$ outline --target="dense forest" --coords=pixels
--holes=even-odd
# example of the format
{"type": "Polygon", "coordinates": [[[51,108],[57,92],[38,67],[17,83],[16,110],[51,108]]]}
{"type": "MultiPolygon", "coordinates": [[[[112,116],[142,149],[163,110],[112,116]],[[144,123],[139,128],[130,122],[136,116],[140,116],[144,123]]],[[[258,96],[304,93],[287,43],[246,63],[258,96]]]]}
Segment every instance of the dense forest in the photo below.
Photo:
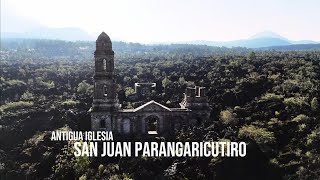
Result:
{"type": "Polygon", "coordinates": [[[229,158],[225,157],[211,158],[109,158],[102,159],[85,157],[75,158],[73,154],[72,142],[54,142],[50,140],[51,131],[59,129],[70,130],[90,130],[90,116],[88,112],[92,102],[93,53],[95,48],[93,42],[71,42],[47,40],[19,40],[1,41],[1,78],[0,135],[0,171],[1,179],[148,179],[297,179],[319,179],[320,172],[320,50],[288,51],[266,50],[254,50],[243,48],[223,48],[198,45],[158,45],[154,46],[119,42],[113,44],[115,54],[115,65],[118,88],[118,97],[124,107],[137,107],[127,97],[134,93],[134,82],[153,82],[157,84],[155,97],[158,102],[170,107],[178,106],[185,88],[196,84],[207,88],[207,93],[212,110],[211,117],[203,125],[196,127],[186,127],[176,132],[176,140],[183,141],[245,141],[248,145],[246,158],[229,158]]]}

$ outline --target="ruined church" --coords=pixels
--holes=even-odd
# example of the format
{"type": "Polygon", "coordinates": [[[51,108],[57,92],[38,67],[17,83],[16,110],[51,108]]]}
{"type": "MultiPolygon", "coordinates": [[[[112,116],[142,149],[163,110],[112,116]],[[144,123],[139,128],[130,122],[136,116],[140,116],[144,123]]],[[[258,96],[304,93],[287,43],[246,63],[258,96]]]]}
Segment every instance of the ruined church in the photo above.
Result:
{"type": "Polygon", "coordinates": [[[150,135],[169,136],[173,134],[175,130],[180,128],[185,125],[200,125],[204,120],[209,118],[210,113],[210,109],[205,92],[205,88],[196,86],[187,88],[185,92],[184,97],[178,108],[170,108],[152,100],[134,109],[122,109],[117,96],[117,86],[115,82],[114,63],[114,52],[112,49],[112,43],[108,35],[103,31],[98,37],[96,41],[96,49],[94,53],[95,68],[94,69],[94,83],[93,102],[91,110],[91,130],[104,130],[111,131],[115,134],[127,136],[140,135],[150,135]]]}

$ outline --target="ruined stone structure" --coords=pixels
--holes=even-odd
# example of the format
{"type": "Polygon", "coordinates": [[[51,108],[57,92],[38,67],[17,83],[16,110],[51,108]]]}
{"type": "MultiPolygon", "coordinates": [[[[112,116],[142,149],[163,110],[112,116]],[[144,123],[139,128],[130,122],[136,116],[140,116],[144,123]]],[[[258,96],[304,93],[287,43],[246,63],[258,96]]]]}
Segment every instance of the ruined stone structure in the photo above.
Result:
{"type": "Polygon", "coordinates": [[[144,98],[150,96],[154,90],[156,86],[156,83],[135,83],[135,92],[138,98],[144,98]]]}
{"type": "Polygon", "coordinates": [[[174,134],[174,130],[180,128],[184,125],[200,125],[204,120],[209,118],[210,110],[204,87],[187,88],[179,108],[169,108],[152,100],[134,109],[122,109],[118,101],[117,92],[114,75],[114,54],[111,41],[109,37],[106,33],[102,32],[96,41],[96,51],[94,52],[95,62],[93,102],[91,110],[91,130],[102,130],[113,131],[114,134],[127,135],[138,135],[157,134],[162,136],[166,136],[174,134]]]}
{"type": "Polygon", "coordinates": [[[135,92],[134,94],[131,94],[126,97],[128,101],[135,102],[143,101],[144,100],[149,99],[154,95],[156,94],[156,83],[136,83],[134,84],[135,92]]]}

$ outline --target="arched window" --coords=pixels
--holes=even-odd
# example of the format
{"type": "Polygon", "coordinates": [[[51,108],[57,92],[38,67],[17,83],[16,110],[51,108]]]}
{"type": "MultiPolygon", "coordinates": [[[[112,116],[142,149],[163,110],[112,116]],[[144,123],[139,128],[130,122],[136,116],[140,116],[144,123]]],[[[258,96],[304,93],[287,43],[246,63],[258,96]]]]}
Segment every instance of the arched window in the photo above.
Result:
{"type": "Polygon", "coordinates": [[[146,119],[147,121],[146,120],[147,126],[147,130],[148,134],[158,134],[158,127],[159,119],[155,116],[151,116],[146,119]]]}
{"type": "Polygon", "coordinates": [[[126,134],[130,134],[130,130],[131,128],[130,123],[130,119],[126,118],[124,119],[123,120],[123,126],[122,124],[123,128],[123,133],[126,134]]]}
{"type": "Polygon", "coordinates": [[[103,70],[106,71],[107,64],[106,61],[108,60],[104,59],[102,60],[103,62],[103,70]]]}
{"type": "Polygon", "coordinates": [[[108,88],[106,84],[104,84],[103,87],[103,93],[104,97],[108,97],[108,88]]]}

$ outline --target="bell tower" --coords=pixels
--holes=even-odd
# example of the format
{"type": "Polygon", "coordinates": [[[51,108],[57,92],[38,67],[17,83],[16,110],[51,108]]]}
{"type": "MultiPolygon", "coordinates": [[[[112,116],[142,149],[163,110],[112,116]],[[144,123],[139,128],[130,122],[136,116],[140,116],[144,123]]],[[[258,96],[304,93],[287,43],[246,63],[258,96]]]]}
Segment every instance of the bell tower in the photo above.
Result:
{"type": "Polygon", "coordinates": [[[96,50],[94,53],[95,62],[94,80],[93,104],[93,111],[106,111],[110,112],[115,111],[119,109],[119,105],[116,92],[117,88],[115,83],[114,72],[114,52],[112,49],[112,43],[108,35],[103,31],[98,37],[96,41],[96,50]]]}

